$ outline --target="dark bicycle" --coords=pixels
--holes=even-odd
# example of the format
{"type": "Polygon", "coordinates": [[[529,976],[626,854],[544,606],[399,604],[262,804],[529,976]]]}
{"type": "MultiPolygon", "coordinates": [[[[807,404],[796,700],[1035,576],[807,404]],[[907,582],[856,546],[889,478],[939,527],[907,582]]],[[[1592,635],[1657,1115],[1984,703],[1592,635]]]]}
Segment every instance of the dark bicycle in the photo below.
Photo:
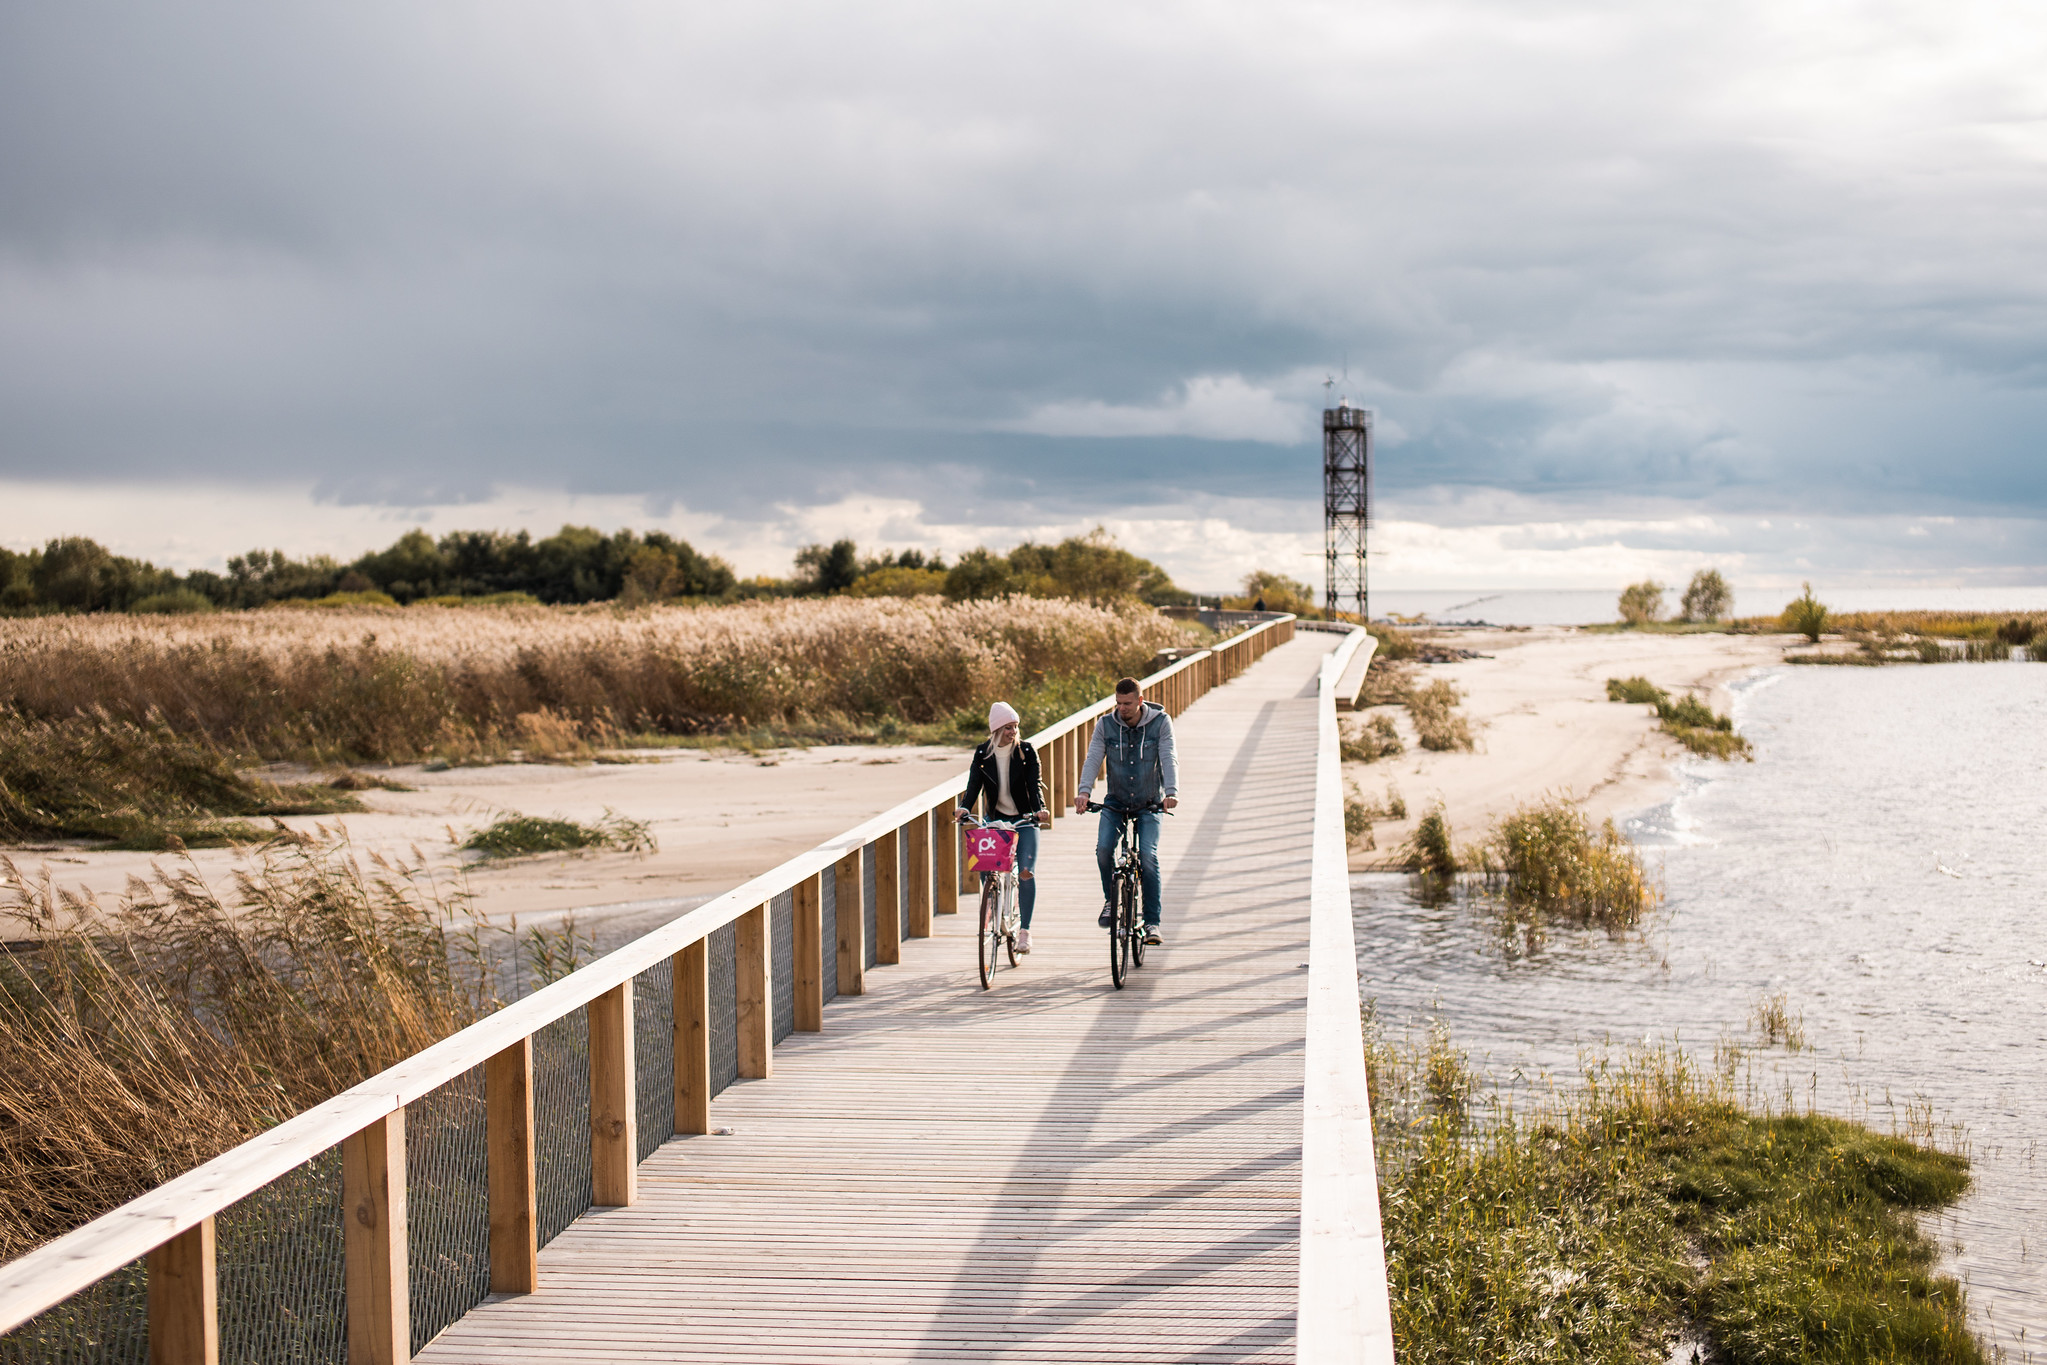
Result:
{"type": "Polygon", "coordinates": [[[1171,815],[1161,804],[1154,803],[1138,810],[1127,810],[1090,801],[1086,808],[1090,813],[1110,809],[1119,819],[1119,832],[1111,883],[1109,942],[1111,976],[1116,989],[1123,989],[1130,966],[1142,966],[1144,954],[1144,928],[1139,915],[1140,881],[1140,856],[1135,816],[1146,811],[1171,815]]]}

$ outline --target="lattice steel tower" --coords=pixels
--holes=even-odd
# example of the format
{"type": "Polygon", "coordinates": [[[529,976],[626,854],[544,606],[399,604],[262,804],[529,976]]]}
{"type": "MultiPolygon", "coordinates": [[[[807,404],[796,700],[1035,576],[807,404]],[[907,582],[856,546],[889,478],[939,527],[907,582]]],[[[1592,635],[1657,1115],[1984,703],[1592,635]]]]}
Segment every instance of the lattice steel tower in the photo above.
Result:
{"type": "Polygon", "coordinates": [[[1325,606],[1328,611],[1352,613],[1361,620],[1369,620],[1367,545],[1372,519],[1372,437],[1374,413],[1369,409],[1353,407],[1345,400],[1324,412],[1324,484],[1326,583],[1325,606]]]}

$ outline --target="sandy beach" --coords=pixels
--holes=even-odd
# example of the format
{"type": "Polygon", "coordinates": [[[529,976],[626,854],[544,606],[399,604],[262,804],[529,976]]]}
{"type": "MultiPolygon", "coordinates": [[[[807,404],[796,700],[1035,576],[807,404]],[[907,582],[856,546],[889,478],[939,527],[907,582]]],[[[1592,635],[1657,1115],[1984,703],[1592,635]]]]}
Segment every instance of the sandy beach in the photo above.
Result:
{"type": "Polygon", "coordinates": [[[1571,794],[1595,822],[1643,810],[1668,798],[1675,788],[1674,766],[1685,751],[1660,731],[1649,707],[1607,701],[1605,679],[1641,675],[1676,695],[1695,688],[1720,713],[1730,707],[1725,685],[1761,666],[1777,663],[1793,637],[1586,632],[1565,627],[1541,627],[1523,631],[1483,629],[1440,631],[1439,641],[1489,657],[1415,667],[1418,684],[1445,678],[1461,690],[1476,743],[1473,753],[1421,750],[1404,707],[1372,707],[1347,726],[1380,714],[1393,717],[1406,751],[1370,764],[1348,763],[1344,775],[1366,801],[1383,803],[1389,785],[1405,799],[1407,819],[1374,821],[1373,849],[1353,848],[1352,870],[1386,867],[1430,803],[1441,800],[1457,843],[1475,842],[1518,805],[1551,794],[1571,794]]]}

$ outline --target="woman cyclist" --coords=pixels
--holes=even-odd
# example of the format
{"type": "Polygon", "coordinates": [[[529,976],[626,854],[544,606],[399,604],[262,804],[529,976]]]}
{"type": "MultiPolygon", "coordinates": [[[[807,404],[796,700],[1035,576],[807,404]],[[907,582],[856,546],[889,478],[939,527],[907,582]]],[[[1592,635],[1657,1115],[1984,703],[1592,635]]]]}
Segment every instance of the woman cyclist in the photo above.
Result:
{"type": "Polygon", "coordinates": [[[956,811],[956,821],[964,823],[983,794],[988,798],[988,819],[1025,822],[1017,829],[1016,864],[1019,871],[1018,897],[1021,925],[1016,952],[1027,953],[1032,949],[1030,932],[1036,892],[1034,874],[1039,828],[1052,823],[1042,786],[1039,758],[1034,747],[1021,739],[1019,714],[1006,702],[998,701],[991,706],[988,723],[991,737],[977,748],[970,763],[969,781],[956,811]]]}

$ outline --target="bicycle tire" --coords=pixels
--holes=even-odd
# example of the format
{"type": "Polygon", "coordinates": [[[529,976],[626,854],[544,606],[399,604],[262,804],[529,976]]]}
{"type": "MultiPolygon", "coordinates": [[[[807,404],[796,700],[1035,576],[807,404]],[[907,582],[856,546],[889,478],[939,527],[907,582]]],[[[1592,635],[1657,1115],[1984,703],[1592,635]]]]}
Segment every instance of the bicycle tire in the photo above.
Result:
{"type": "Polygon", "coordinates": [[[1144,934],[1145,928],[1140,919],[1134,903],[1137,898],[1133,895],[1130,938],[1132,966],[1141,967],[1144,961],[1144,934]]]}
{"type": "Polygon", "coordinates": [[[1013,920],[1020,920],[1020,912],[1016,908],[1016,898],[1020,896],[1020,883],[1013,883],[1008,889],[1002,922],[1004,943],[1009,964],[1013,969],[1019,965],[1017,937],[1018,924],[1012,924],[1013,920]]]}
{"type": "Polygon", "coordinates": [[[1123,989],[1127,972],[1127,879],[1119,874],[1113,884],[1111,923],[1108,936],[1111,976],[1115,989],[1123,989]]]}
{"type": "Polygon", "coordinates": [[[984,990],[990,988],[997,963],[997,945],[1001,932],[1000,914],[1001,908],[999,886],[990,878],[983,886],[978,925],[978,958],[980,982],[984,990]]]}

